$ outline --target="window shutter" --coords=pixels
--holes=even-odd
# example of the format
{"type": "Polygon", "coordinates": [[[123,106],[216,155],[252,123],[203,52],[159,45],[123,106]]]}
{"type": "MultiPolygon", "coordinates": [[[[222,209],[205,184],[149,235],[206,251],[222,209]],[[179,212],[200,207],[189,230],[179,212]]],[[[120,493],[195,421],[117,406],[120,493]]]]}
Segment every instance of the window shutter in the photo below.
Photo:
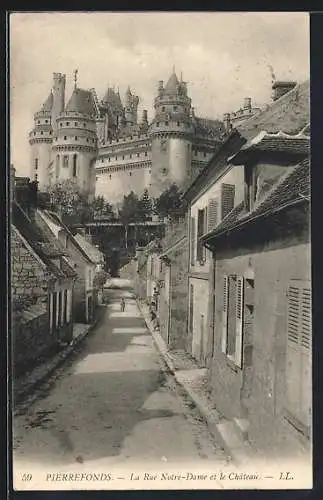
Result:
{"type": "Polygon", "coordinates": [[[191,244],[191,250],[190,255],[191,265],[194,266],[195,259],[195,255],[196,237],[196,222],[194,217],[191,217],[191,236],[190,240],[191,244]]]}
{"type": "Polygon", "coordinates": [[[235,354],[235,360],[237,365],[241,368],[242,366],[243,329],[244,303],[244,281],[243,277],[237,277],[236,290],[236,331],[235,354]]]}
{"type": "Polygon", "coordinates": [[[192,335],[193,332],[193,324],[194,306],[194,288],[192,284],[190,286],[190,292],[189,311],[189,330],[192,335]]]}
{"type": "Polygon", "coordinates": [[[227,184],[226,185],[225,183],[221,185],[221,220],[234,208],[235,190],[235,185],[227,184]]]}
{"type": "Polygon", "coordinates": [[[204,210],[203,210],[198,209],[198,218],[197,237],[197,259],[198,261],[202,261],[203,257],[203,247],[200,241],[200,237],[201,237],[203,233],[204,215],[204,210]]]}
{"type": "MultiPolygon", "coordinates": [[[[203,230],[202,234],[205,234],[207,231],[208,212],[208,209],[209,208],[205,207],[204,212],[203,230]]],[[[206,248],[201,242],[202,248],[202,256],[203,260],[206,260],[206,248]]]]}
{"type": "Polygon", "coordinates": [[[228,308],[229,286],[229,281],[228,276],[224,276],[223,297],[223,302],[222,323],[222,350],[226,355],[227,349],[227,345],[228,323],[228,308]]]}
{"type": "Polygon", "coordinates": [[[311,339],[312,334],[311,319],[311,290],[309,286],[304,286],[302,282],[296,283],[296,279],[294,284],[288,287],[288,303],[287,336],[286,371],[286,400],[287,410],[300,422],[308,428],[311,422],[311,407],[312,403],[311,398],[311,339]]]}
{"type": "Polygon", "coordinates": [[[208,204],[208,212],[207,227],[207,231],[210,231],[216,227],[218,219],[218,200],[216,199],[211,199],[208,204]]]}

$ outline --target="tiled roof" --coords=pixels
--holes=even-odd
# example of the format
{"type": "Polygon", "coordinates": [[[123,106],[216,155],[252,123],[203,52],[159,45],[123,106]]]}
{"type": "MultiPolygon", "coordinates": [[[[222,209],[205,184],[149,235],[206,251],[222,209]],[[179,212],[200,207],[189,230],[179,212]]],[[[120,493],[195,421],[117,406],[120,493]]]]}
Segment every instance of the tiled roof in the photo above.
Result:
{"type": "Polygon", "coordinates": [[[245,120],[242,124],[237,126],[237,128],[241,135],[247,139],[255,137],[260,131],[265,130],[269,133],[276,133],[280,131],[291,134],[296,134],[306,126],[310,121],[310,82],[308,80],[299,84],[280,98],[270,104],[255,116],[249,119],[245,120]]]}
{"type": "Polygon", "coordinates": [[[195,117],[196,125],[196,133],[199,134],[207,134],[212,137],[222,138],[222,137],[225,132],[225,128],[223,123],[219,120],[214,120],[206,118],[199,117],[195,117]]]}
{"type": "Polygon", "coordinates": [[[203,236],[202,240],[207,241],[228,230],[232,230],[241,224],[250,221],[254,218],[272,214],[295,202],[309,199],[310,193],[310,174],[309,159],[306,159],[294,167],[284,176],[280,180],[268,193],[266,197],[255,204],[254,209],[246,214],[243,202],[236,206],[223,220],[214,230],[203,236]]]}
{"type": "Polygon", "coordinates": [[[34,251],[47,266],[54,275],[59,278],[66,276],[51,260],[52,256],[48,255],[43,247],[44,244],[46,244],[45,238],[43,233],[38,226],[32,221],[29,218],[18,204],[13,200],[12,207],[12,222],[19,232],[28,243],[32,247],[34,251]]]}
{"type": "Polygon", "coordinates": [[[68,260],[64,257],[63,256],[61,263],[63,272],[69,277],[74,278],[72,277],[77,277],[77,274],[75,270],[73,269],[72,264],[70,264],[68,260]]]}
{"type": "Polygon", "coordinates": [[[65,224],[62,221],[58,215],[52,211],[44,210],[44,215],[54,222],[54,224],[58,225],[67,234],[72,242],[86,259],[88,261],[92,264],[96,263],[86,252],[75,238],[75,237],[65,224]]]}
{"type": "Polygon", "coordinates": [[[246,160],[249,154],[253,152],[271,152],[304,156],[308,156],[310,151],[310,139],[308,136],[301,134],[295,135],[291,135],[280,132],[276,134],[269,134],[265,131],[262,131],[254,138],[250,140],[240,148],[239,152],[232,157],[228,158],[228,161],[233,164],[238,165],[243,164],[246,160]]]}
{"type": "Polygon", "coordinates": [[[74,237],[77,242],[87,254],[91,259],[91,260],[97,264],[103,263],[102,262],[103,256],[102,252],[101,252],[86,240],[82,235],[78,234],[77,233],[74,237]]]}
{"type": "Polygon", "coordinates": [[[33,320],[46,313],[46,304],[42,303],[38,304],[31,305],[26,309],[20,312],[19,315],[19,320],[20,324],[24,324],[29,322],[33,320]]]}
{"type": "Polygon", "coordinates": [[[170,77],[164,89],[165,93],[176,93],[177,91],[177,87],[179,83],[178,79],[175,73],[176,72],[173,72],[170,77]]]}
{"type": "Polygon", "coordinates": [[[87,115],[95,115],[96,113],[93,97],[91,91],[75,88],[69,101],[67,104],[66,109],[67,112],[74,112],[81,113],[87,115]]]}

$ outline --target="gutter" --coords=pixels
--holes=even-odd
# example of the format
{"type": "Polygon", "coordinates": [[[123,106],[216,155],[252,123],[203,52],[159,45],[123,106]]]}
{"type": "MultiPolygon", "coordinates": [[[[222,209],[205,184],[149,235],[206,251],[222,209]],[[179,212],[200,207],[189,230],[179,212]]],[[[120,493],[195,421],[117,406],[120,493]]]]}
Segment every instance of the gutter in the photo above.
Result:
{"type": "Polygon", "coordinates": [[[228,236],[232,233],[241,229],[248,224],[255,224],[259,220],[275,214],[280,212],[286,209],[308,201],[308,200],[302,197],[302,198],[286,203],[278,208],[269,210],[254,217],[247,218],[231,228],[225,229],[219,233],[215,233],[212,238],[212,233],[208,236],[201,237],[201,241],[208,250],[213,251],[213,245],[207,244],[206,239],[211,240],[217,239],[224,235],[228,236]]]}

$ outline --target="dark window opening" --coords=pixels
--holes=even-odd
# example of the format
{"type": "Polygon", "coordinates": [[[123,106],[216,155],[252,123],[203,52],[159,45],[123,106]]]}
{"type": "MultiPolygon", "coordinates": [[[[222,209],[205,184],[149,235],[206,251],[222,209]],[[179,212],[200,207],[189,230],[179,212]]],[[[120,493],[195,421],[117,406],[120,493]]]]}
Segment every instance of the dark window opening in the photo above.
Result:
{"type": "Polygon", "coordinates": [[[66,126],[69,126],[69,122],[66,122],[66,126]]]}
{"type": "Polygon", "coordinates": [[[78,139],[78,137],[76,135],[75,138],[76,142],[78,139]]]}
{"type": "Polygon", "coordinates": [[[76,177],[77,173],[77,156],[75,153],[73,156],[73,177],[76,177]]]}
{"type": "Polygon", "coordinates": [[[78,126],[78,122],[74,122],[74,125],[77,126],[78,126]]]}
{"type": "Polygon", "coordinates": [[[64,140],[67,140],[67,136],[64,136],[64,140]]]}
{"type": "Polygon", "coordinates": [[[39,169],[38,168],[38,158],[36,158],[35,161],[35,170],[39,169]]]}
{"type": "Polygon", "coordinates": [[[168,120],[167,122],[166,120],[165,125],[168,126],[169,124],[168,120]]]}

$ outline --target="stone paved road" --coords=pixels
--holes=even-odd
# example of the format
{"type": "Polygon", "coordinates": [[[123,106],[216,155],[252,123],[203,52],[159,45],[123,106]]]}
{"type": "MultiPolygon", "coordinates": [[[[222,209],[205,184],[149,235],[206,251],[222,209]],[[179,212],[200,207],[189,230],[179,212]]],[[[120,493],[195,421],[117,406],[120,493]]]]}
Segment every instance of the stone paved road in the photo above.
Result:
{"type": "Polygon", "coordinates": [[[36,465],[66,467],[81,463],[93,467],[143,462],[166,463],[192,463],[209,461],[218,465],[226,462],[225,454],[212,439],[205,424],[198,416],[185,398],[180,394],[172,376],[165,373],[164,366],[148,332],[134,300],[126,290],[114,290],[115,299],[107,308],[104,318],[83,343],[80,351],[61,370],[47,388],[43,389],[35,403],[21,412],[14,420],[14,463],[16,467],[22,462],[36,465]],[[119,309],[120,294],[126,295],[126,311],[122,314],[119,309]]]}

